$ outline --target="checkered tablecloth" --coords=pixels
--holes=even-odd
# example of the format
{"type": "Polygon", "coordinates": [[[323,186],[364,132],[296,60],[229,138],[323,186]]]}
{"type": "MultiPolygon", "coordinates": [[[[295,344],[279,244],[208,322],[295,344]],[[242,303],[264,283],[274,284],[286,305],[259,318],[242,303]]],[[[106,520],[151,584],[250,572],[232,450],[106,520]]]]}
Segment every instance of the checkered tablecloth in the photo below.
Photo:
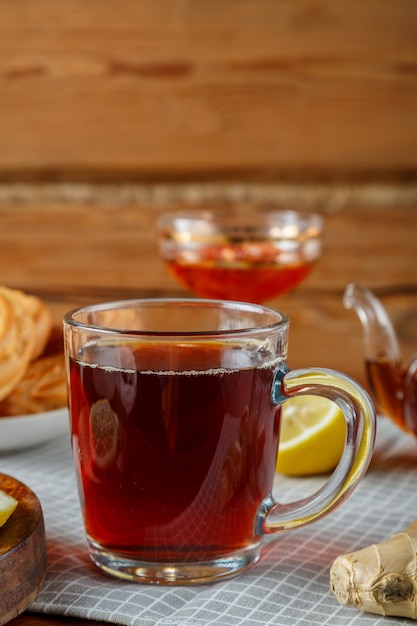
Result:
{"type": "MultiPolygon", "coordinates": [[[[325,518],[307,527],[280,535],[278,539],[266,542],[261,561],[249,571],[237,577],[210,585],[191,587],[173,587],[149,586],[112,579],[99,571],[89,560],[82,525],[68,435],[59,437],[43,446],[0,455],[0,469],[27,484],[40,498],[45,518],[49,564],[47,576],[43,589],[30,610],[36,612],[86,618],[133,626],[267,626],[358,625],[387,626],[387,619],[339,605],[329,588],[329,569],[336,556],[385,539],[405,526],[417,516],[417,441],[401,432],[386,419],[380,417],[375,453],[368,473],[349,500],[325,518]]],[[[275,486],[277,499],[293,500],[316,488],[321,481],[317,478],[292,479],[279,476],[275,486]]],[[[404,625],[404,620],[391,618],[389,626],[404,625]]]]}

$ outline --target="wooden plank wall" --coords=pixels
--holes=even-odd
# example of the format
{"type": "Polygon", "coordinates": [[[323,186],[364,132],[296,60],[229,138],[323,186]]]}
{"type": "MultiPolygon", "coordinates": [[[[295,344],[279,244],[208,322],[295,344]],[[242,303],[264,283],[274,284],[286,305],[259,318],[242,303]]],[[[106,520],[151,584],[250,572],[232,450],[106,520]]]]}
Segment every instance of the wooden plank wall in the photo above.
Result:
{"type": "Polygon", "coordinates": [[[159,179],[176,176],[293,177],[365,175],[402,176],[416,173],[417,153],[417,5],[414,0],[212,0],[82,0],[0,0],[0,174],[4,177],[82,177],[159,179]]]}
{"type": "MultiPolygon", "coordinates": [[[[187,295],[168,274],[158,255],[154,220],[161,209],[172,208],[170,204],[158,205],[124,202],[108,205],[104,202],[49,201],[0,204],[0,283],[38,294],[48,303],[58,324],[66,311],[75,306],[113,298],[187,295]]],[[[416,226],[416,210],[412,207],[384,210],[374,207],[368,209],[351,207],[334,211],[323,211],[326,226],[322,258],[308,279],[294,292],[273,300],[269,304],[285,311],[291,317],[290,362],[292,366],[320,365],[340,369],[365,383],[362,359],[362,333],[356,314],[343,308],[342,293],[348,282],[355,282],[371,288],[383,298],[397,328],[404,354],[407,358],[417,349],[416,226]]]]}
{"type": "Polygon", "coordinates": [[[323,258],[309,279],[297,291],[275,302],[292,316],[291,348],[294,365],[320,364],[340,368],[360,378],[361,331],[353,314],[342,308],[341,295],[348,281],[362,282],[384,295],[400,328],[404,346],[417,348],[416,324],[411,323],[409,297],[417,291],[417,3],[413,0],[177,0],[18,0],[0,0],[0,283],[42,294],[54,309],[57,321],[72,304],[125,294],[144,295],[181,292],[164,269],[157,252],[154,225],[158,211],[175,207],[231,203],[255,208],[266,201],[280,207],[320,210],[327,220],[323,258]]]}

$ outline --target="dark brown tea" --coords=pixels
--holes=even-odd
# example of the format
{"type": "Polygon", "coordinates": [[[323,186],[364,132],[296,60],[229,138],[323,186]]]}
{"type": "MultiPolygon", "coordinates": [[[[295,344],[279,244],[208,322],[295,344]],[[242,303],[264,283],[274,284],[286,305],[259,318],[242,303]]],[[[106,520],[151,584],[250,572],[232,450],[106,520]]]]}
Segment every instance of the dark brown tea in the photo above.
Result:
{"type": "Polygon", "coordinates": [[[271,402],[271,389],[276,362],[268,365],[253,364],[246,352],[220,342],[161,343],[99,344],[85,346],[79,359],[70,362],[72,438],[86,528],[89,538],[111,552],[159,562],[208,560],[248,547],[256,541],[254,522],[258,508],[270,490],[275,472],[280,410],[271,402]]]}

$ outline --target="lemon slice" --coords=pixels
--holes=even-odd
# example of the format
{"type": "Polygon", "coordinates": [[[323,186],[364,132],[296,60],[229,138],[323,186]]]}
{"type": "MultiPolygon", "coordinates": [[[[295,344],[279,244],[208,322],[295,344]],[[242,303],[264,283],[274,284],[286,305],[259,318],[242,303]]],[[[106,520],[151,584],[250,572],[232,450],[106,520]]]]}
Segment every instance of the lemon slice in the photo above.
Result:
{"type": "Polygon", "coordinates": [[[101,469],[109,468],[116,462],[118,449],[118,421],[117,416],[113,411],[107,398],[103,398],[94,403],[91,408],[90,414],[92,437],[93,458],[97,466],[101,469]]]}
{"type": "Polygon", "coordinates": [[[296,396],[283,404],[281,418],[281,430],[277,464],[277,471],[290,476],[300,476],[321,474],[332,471],[336,466],[343,451],[346,435],[346,423],[341,409],[333,402],[324,397],[312,396],[296,396]]]}
{"type": "Polygon", "coordinates": [[[4,525],[8,519],[17,507],[18,501],[14,498],[6,493],[0,489],[0,527],[4,525]]]}

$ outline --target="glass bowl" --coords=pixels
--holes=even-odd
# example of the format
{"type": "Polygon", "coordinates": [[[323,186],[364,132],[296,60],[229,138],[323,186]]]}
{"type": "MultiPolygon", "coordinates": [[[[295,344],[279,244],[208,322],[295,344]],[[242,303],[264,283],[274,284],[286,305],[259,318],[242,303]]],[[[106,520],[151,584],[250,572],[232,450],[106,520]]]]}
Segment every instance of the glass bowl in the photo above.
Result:
{"type": "Polygon", "coordinates": [[[167,212],[160,215],[157,222],[158,231],[159,251],[169,270],[178,282],[196,295],[207,298],[240,300],[261,303],[293,289],[308,276],[321,254],[323,229],[323,218],[315,213],[286,210],[258,211],[248,215],[236,215],[224,212],[201,210],[184,212],[167,212]]]}

